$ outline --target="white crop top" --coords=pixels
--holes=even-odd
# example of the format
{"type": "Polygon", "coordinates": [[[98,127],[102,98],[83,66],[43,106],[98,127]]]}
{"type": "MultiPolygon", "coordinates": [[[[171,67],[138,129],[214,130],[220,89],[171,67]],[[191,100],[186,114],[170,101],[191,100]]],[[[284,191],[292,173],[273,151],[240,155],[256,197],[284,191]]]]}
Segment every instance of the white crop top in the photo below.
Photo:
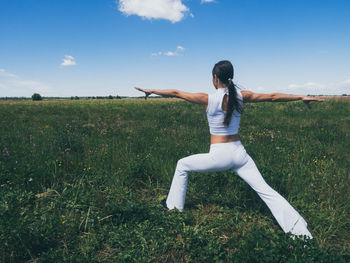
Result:
{"type": "MultiPolygon", "coordinates": [[[[210,130],[210,134],[217,135],[230,135],[237,134],[239,129],[240,120],[241,114],[235,110],[232,115],[229,125],[227,127],[223,124],[226,112],[222,110],[222,105],[223,99],[225,94],[228,94],[228,88],[221,88],[216,90],[216,92],[208,95],[208,106],[206,112],[210,130]]],[[[237,98],[243,107],[243,99],[242,95],[238,89],[237,92],[237,98]]]]}

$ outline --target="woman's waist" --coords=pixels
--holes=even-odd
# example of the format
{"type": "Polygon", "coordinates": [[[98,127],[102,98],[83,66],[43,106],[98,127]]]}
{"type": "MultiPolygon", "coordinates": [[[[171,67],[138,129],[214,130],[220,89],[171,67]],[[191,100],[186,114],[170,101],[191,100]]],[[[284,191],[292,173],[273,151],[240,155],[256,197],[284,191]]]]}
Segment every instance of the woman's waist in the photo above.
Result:
{"type": "Polygon", "coordinates": [[[225,135],[238,134],[240,121],[238,120],[233,120],[233,118],[232,118],[228,126],[225,125],[223,121],[211,122],[209,122],[209,126],[210,134],[215,135],[225,135]]]}
{"type": "Polygon", "coordinates": [[[241,140],[239,139],[239,134],[225,135],[217,135],[211,134],[211,144],[221,143],[234,142],[241,140]]]}

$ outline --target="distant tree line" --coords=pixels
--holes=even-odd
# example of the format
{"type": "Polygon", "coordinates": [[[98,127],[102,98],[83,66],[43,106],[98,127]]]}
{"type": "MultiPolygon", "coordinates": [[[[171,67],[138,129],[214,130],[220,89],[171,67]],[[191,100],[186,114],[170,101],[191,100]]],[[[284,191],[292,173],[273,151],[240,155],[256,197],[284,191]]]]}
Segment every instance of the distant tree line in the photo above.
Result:
{"type": "Polygon", "coordinates": [[[39,101],[45,99],[45,100],[58,99],[68,99],[70,98],[71,100],[88,99],[117,99],[128,98],[130,97],[124,96],[115,95],[117,96],[110,95],[106,96],[84,96],[78,97],[80,96],[62,97],[43,97],[38,93],[34,93],[30,98],[22,96],[23,97],[0,97],[0,100],[28,100],[39,101]]]}
{"type": "Polygon", "coordinates": [[[71,96],[71,100],[79,100],[80,98],[85,99],[121,99],[123,98],[117,95],[117,96],[108,95],[110,96],[91,96],[83,97],[75,96],[71,96]]]}
{"type": "Polygon", "coordinates": [[[0,100],[28,100],[32,98],[24,97],[0,97],[0,100]]]}
{"type": "MultiPolygon", "coordinates": [[[[23,97],[0,97],[0,100],[30,100],[39,101],[45,99],[45,100],[62,99],[69,99],[73,100],[86,99],[114,99],[133,98],[138,98],[140,99],[145,97],[143,96],[134,97],[120,96],[119,95],[113,96],[112,95],[106,96],[86,96],[78,97],[80,96],[62,97],[43,97],[39,94],[38,93],[34,93],[30,98],[22,96],[23,97]]],[[[308,96],[350,96],[350,94],[334,95],[312,95],[308,94],[308,96]]],[[[153,99],[162,98],[161,96],[152,96],[151,98],[153,99]]]]}

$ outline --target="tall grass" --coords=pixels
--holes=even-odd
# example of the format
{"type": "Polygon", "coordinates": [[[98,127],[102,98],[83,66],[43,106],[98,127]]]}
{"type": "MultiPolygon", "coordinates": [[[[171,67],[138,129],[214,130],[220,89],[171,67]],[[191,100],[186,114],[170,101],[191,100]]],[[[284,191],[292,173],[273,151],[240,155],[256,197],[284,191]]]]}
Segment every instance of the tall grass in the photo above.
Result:
{"type": "Polygon", "coordinates": [[[298,102],[247,104],[242,118],[240,132],[242,142],[256,163],[267,182],[290,202],[306,220],[314,237],[312,241],[293,240],[280,229],[266,206],[249,186],[231,171],[212,173],[190,173],[185,212],[161,210],[160,201],[167,195],[177,160],[188,155],[208,151],[210,140],[204,108],[180,100],[135,100],[0,102],[0,262],[183,262],[345,262],[350,260],[350,204],[349,199],[350,175],[350,101],[328,101],[314,106],[312,111],[307,111],[305,106],[298,102]]]}

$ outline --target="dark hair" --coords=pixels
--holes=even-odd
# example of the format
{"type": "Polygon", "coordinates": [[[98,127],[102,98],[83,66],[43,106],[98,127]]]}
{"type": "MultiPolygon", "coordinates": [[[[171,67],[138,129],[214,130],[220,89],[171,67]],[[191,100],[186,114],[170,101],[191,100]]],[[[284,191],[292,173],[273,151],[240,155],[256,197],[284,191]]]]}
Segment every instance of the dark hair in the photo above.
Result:
{"type": "Polygon", "coordinates": [[[224,60],[225,61],[220,61],[216,63],[212,71],[213,76],[213,78],[215,74],[219,80],[225,85],[226,85],[229,91],[229,98],[228,102],[227,111],[224,120],[224,125],[228,126],[229,124],[234,110],[237,110],[237,112],[242,113],[243,110],[242,105],[237,97],[237,89],[236,91],[237,86],[234,84],[232,80],[234,75],[234,70],[232,65],[230,61],[224,60]]]}

